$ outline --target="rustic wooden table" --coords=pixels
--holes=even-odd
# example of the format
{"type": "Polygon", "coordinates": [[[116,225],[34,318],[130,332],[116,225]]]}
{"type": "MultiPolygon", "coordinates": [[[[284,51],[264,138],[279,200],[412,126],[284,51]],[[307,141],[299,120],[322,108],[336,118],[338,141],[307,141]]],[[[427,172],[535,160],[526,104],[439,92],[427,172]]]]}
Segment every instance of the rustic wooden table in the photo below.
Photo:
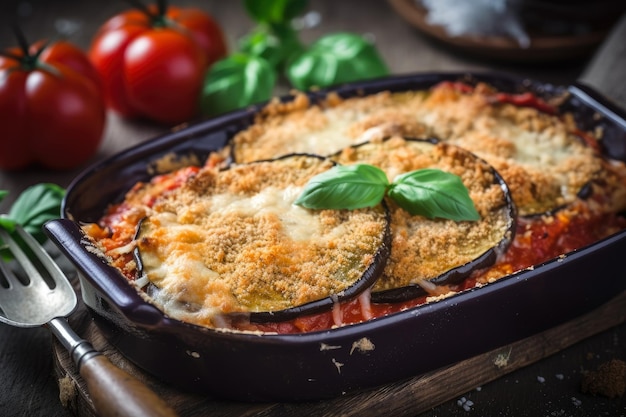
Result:
{"type": "MultiPolygon", "coordinates": [[[[591,85],[626,109],[626,15],[614,27],[610,35],[590,56],[564,62],[524,64],[492,61],[463,54],[425,37],[395,13],[389,3],[384,1],[313,1],[310,8],[321,20],[318,25],[303,32],[303,40],[310,41],[327,32],[345,30],[367,34],[373,38],[393,74],[435,71],[503,71],[544,81],[565,84],[580,80],[591,85]]],[[[587,339],[538,362],[508,374],[493,382],[475,388],[424,413],[426,417],[472,415],[515,416],[617,416],[626,414],[626,398],[610,399],[585,395],[580,389],[582,371],[596,368],[600,363],[613,358],[626,359],[626,324],[620,324],[587,339]]],[[[0,416],[64,416],[71,415],[60,405],[57,381],[52,369],[51,337],[45,329],[15,329],[0,324],[0,416]]],[[[106,18],[128,7],[124,1],[66,0],[3,0],[0,10],[0,16],[9,20],[17,20],[31,40],[52,34],[58,30],[71,31],[71,40],[86,49],[97,27],[106,18]]],[[[123,149],[166,132],[162,126],[123,120],[110,113],[104,141],[94,161],[100,160],[123,149]]],[[[239,1],[190,0],[175,2],[181,5],[195,4],[212,13],[223,26],[231,45],[254,26],[239,1]]],[[[4,210],[26,186],[45,181],[67,186],[81,169],[68,172],[55,172],[34,169],[21,172],[0,173],[0,188],[12,193],[0,207],[0,211],[4,210]]],[[[0,25],[0,48],[16,44],[7,25],[0,25]]]]}

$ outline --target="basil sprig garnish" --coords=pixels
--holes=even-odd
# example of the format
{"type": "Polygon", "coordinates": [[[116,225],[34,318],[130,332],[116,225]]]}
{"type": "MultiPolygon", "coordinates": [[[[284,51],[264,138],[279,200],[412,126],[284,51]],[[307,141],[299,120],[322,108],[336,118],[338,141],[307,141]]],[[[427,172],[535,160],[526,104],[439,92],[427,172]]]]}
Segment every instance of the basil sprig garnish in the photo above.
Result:
{"type": "MultiPolygon", "coordinates": [[[[46,238],[42,230],[43,224],[52,219],[58,218],[61,213],[61,206],[65,191],[62,187],[51,183],[39,183],[26,188],[16,199],[11,206],[7,214],[0,214],[0,227],[10,232],[14,231],[16,225],[22,226],[26,231],[34,236],[38,241],[43,242],[46,238]]],[[[0,192],[0,202],[8,193],[5,189],[0,192]]]]}
{"type": "Polygon", "coordinates": [[[212,116],[269,100],[279,86],[307,90],[315,87],[324,88],[339,84],[380,77],[389,74],[387,66],[373,43],[360,34],[345,32],[325,34],[310,45],[300,40],[300,34],[304,28],[295,24],[296,19],[302,18],[309,4],[308,0],[244,0],[245,9],[256,24],[250,32],[239,40],[236,50],[222,62],[218,61],[207,71],[200,97],[202,115],[212,116]]]}
{"type": "Polygon", "coordinates": [[[344,166],[336,166],[310,179],[302,193],[294,203],[307,208],[316,209],[356,209],[375,206],[381,202],[387,190],[389,184],[385,173],[377,167],[364,164],[357,164],[344,166]]]}
{"type": "Polygon", "coordinates": [[[294,57],[289,63],[286,69],[286,76],[293,86],[301,90],[307,90],[313,87],[326,87],[371,78],[381,77],[388,74],[389,70],[373,44],[357,33],[331,33],[320,38],[307,49],[294,57]]]}
{"type": "Polygon", "coordinates": [[[310,179],[295,204],[312,209],[357,209],[375,206],[381,202],[386,195],[403,209],[413,215],[419,215],[429,218],[440,218],[458,221],[479,221],[480,216],[476,209],[467,189],[458,176],[438,169],[424,169],[412,171],[398,176],[391,182],[380,168],[367,164],[356,164],[354,165],[338,165],[310,179]]]}
{"type": "Polygon", "coordinates": [[[203,113],[207,115],[214,115],[244,107],[248,105],[266,100],[271,96],[275,83],[275,73],[266,59],[244,54],[233,54],[228,57],[216,62],[207,73],[202,91],[200,103],[203,113]]]}
{"type": "MultiPolygon", "coordinates": [[[[42,244],[47,238],[42,229],[43,224],[60,216],[62,200],[65,194],[65,190],[61,187],[55,184],[49,183],[39,183],[31,186],[25,189],[16,199],[11,206],[8,213],[4,214],[0,214],[0,227],[13,234],[17,225],[20,226],[34,237],[42,244]]],[[[2,241],[0,241],[0,258],[6,261],[13,259],[12,253],[2,241]]],[[[0,202],[9,194],[7,190],[0,190],[0,202]]]]}

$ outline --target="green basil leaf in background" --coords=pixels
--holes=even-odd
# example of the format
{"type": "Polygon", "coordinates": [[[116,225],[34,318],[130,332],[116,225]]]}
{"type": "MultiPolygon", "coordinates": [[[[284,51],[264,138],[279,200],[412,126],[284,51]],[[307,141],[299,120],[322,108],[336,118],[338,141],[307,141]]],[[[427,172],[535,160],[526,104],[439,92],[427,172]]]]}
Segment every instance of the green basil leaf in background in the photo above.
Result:
{"type": "Polygon", "coordinates": [[[310,179],[302,193],[294,203],[310,209],[356,209],[375,206],[381,202],[389,184],[385,173],[380,169],[371,165],[363,164],[344,166],[338,165],[310,179]]]}
{"type": "Polygon", "coordinates": [[[373,45],[361,36],[355,34],[342,32],[330,34],[320,38],[307,50],[293,58],[287,65],[286,75],[292,85],[301,90],[307,90],[313,87],[323,88],[338,84],[380,77],[388,75],[388,68],[373,45]]]}
{"type": "Polygon", "coordinates": [[[24,229],[35,237],[38,241],[43,242],[46,238],[42,230],[43,224],[52,219],[59,218],[61,214],[61,203],[66,191],[61,187],[55,184],[47,183],[40,183],[32,186],[23,191],[17,198],[6,215],[0,215],[0,226],[12,232],[16,224],[21,225],[24,229]]]}
{"type": "Polygon", "coordinates": [[[213,64],[206,76],[201,94],[201,108],[204,115],[213,116],[244,107],[270,99],[276,82],[276,75],[271,65],[264,58],[240,53],[235,53],[213,64]]]}
{"type": "Polygon", "coordinates": [[[257,22],[274,24],[287,23],[292,19],[303,13],[308,5],[308,0],[245,0],[244,3],[246,9],[250,16],[257,22]]]}
{"type": "Polygon", "coordinates": [[[249,55],[261,57],[267,60],[272,66],[276,70],[280,69],[290,56],[301,52],[303,47],[298,38],[297,32],[289,25],[271,25],[262,24],[249,34],[240,39],[239,44],[240,51],[249,55]]]}
{"type": "Polygon", "coordinates": [[[403,174],[395,178],[389,189],[388,194],[398,205],[413,215],[420,215],[430,218],[443,218],[458,221],[473,221],[481,219],[466,189],[459,176],[436,169],[423,169],[403,174]]]}
{"type": "MultiPolygon", "coordinates": [[[[9,231],[12,231],[14,227],[15,223],[15,221],[5,216],[7,215],[0,215],[0,227],[1,227],[9,231]]],[[[9,193],[7,190],[0,190],[0,203],[9,193]]]]}

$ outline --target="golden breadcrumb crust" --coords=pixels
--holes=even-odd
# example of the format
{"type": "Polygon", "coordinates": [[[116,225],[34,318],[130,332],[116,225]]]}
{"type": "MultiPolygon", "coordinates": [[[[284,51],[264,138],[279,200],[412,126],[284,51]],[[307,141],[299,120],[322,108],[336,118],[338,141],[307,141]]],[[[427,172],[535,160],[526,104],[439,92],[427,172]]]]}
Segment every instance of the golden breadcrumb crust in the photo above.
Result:
{"type": "Polygon", "coordinates": [[[240,165],[224,171],[205,169],[155,204],[142,224],[138,244],[148,278],[169,297],[211,312],[273,311],[292,307],[341,293],[357,281],[372,263],[375,255],[382,243],[387,224],[385,214],[381,207],[359,210],[308,210],[292,204],[310,177],[331,168],[330,161],[312,157],[299,156],[272,161],[240,165]]]}
{"type": "Polygon", "coordinates": [[[577,192],[601,170],[601,159],[592,147],[586,146],[576,132],[573,119],[544,113],[534,108],[493,101],[493,92],[487,85],[480,84],[471,92],[461,92],[450,86],[442,86],[431,91],[383,92],[369,96],[344,99],[332,94],[325,102],[313,105],[303,94],[288,104],[276,102],[270,104],[258,117],[254,125],[236,135],[233,141],[236,160],[240,162],[274,158],[284,153],[307,152],[329,155],[351,145],[393,135],[421,138],[432,137],[459,145],[483,158],[501,174],[509,185],[520,214],[525,215],[549,211],[575,200],[577,192]]]}
{"type": "Polygon", "coordinates": [[[513,222],[507,205],[504,191],[496,179],[492,168],[486,163],[466,151],[455,146],[442,143],[436,145],[421,141],[406,141],[398,136],[386,140],[346,149],[335,158],[340,164],[368,163],[379,167],[385,171],[391,181],[399,174],[426,168],[439,169],[459,176],[469,192],[481,217],[479,221],[466,221],[460,222],[442,219],[428,219],[422,216],[413,216],[390,201],[392,236],[391,255],[383,275],[376,283],[374,291],[400,287],[437,277],[447,271],[472,261],[510,237],[509,233],[513,222]]]}

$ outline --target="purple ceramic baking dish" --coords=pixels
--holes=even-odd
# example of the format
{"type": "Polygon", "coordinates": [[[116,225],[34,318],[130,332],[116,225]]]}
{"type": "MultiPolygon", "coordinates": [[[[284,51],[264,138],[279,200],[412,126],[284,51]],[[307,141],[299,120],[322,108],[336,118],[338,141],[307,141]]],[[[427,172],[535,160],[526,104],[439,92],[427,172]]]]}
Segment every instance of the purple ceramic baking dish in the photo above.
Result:
{"type": "MultiPolygon", "coordinates": [[[[524,338],[562,323],[594,309],[626,289],[626,266],[622,261],[626,248],[626,231],[531,269],[522,271],[480,288],[466,291],[443,300],[358,324],[324,331],[289,335],[236,333],[203,328],[168,318],[141,297],[122,275],[86,248],[78,223],[96,221],[111,202],[119,201],[130,187],[138,181],[147,179],[153,163],[166,154],[197,155],[202,160],[210,151],[223,147],[234,133],[250,124],[258,106],[201,122],[134,147],[86,170],[69,185],[62,209],[62,219],[52,221],[45,226],[47,233],[75,265],[80,273],[83,297],[96,322],[110,342],[139,367],[180,389],[244,401],[290,401],[328,398],[421,374],[524,338]],[[360,349],[363,339],[370,342],[370,349],[360,349]]],[[[626,123],[623,111],[613,106],[589,88],[579,85],[562,87],[496,74],[448,74],[408,75],[343,86],[335,90],[342,96],[373,93],[385,90],[425,89],[444,80],[484,81],[505,92],[532,91],[543,97],[566,96],[562,109],[573,112],[582,129],[601,127],[604,131],[603,145],[609,157],[626,160],[626,123]]],[[[312,97],[322,97],[325,93],[317,92],[312,97]]]]}

